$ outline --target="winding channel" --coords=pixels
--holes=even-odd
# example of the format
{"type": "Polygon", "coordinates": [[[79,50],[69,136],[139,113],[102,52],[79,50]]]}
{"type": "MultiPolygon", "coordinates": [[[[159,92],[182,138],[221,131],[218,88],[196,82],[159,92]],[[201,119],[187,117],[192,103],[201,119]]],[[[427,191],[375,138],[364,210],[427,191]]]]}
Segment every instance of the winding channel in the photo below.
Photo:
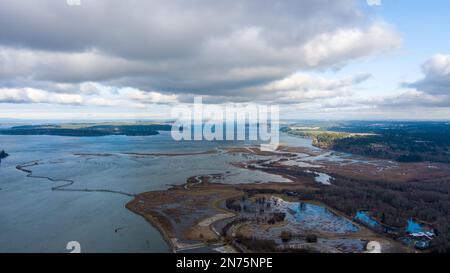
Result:
{"type": "Polygon", "coordinates": [[[124,195],[130,197],[136,197],[136,194],[127,193],[122,191],[118,191],[107,189],[87,189],[89,188],[81,189],[73,189],[68,187],[72,186],[75,182],[74,180],[64,179],[57,179],[45,176],[41,176],[33,175],[33,171],[26,168],[39,165],[39,161],[32,161],[26,163],[20,164],[16,166],[16,169],[23,172],[27,174],[26,177],[31,178],[41,179],[45,179],[54,182],[64,182],[64,184],[57,186],[51,188],[52,191],[81,192],[101,192],[119,194],[124,195]]]}

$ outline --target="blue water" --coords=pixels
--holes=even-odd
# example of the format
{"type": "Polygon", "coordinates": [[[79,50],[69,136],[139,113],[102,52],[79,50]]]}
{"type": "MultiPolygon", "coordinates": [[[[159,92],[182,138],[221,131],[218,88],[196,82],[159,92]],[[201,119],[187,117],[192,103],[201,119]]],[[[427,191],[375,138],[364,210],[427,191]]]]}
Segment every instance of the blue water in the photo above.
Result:
{"type": "Polygon", "coordinates": [[[346,218],[338,216],[326,208],[321,206],[307,203],[291,203],[290,206],[291,211],[294,213],[294,218],[296,223],[301,225],[305,228],[313,230],[320,231],[338,233],[343,233],[356,232],[360,229],[346,218]]]}
{"type": "Polygon", "coordinates": [[[358,211],[356,214],[355,219],[360,221],[364,224],[368,226],[373,228],[377,228],[381,226],[380,225],[377,221],[373,219],[369,216],[368,216],[366,212],[362,211],[358,211]]]}
{"type": "Polygon", "coordinates": [[[412,219],[409,219],[407,223],[406,231],[410,233],[415,233],[424,232],[424,230],[420,224],[416,222],[412,219]]]}

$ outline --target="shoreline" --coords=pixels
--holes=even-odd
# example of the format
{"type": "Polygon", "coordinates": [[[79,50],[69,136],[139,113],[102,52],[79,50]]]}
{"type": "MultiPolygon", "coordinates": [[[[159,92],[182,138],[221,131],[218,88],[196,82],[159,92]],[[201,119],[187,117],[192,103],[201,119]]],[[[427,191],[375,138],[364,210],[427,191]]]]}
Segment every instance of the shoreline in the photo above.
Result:
{"type": "MultiPolygon", "coordinates": [[[[391,239],[387,234],[379,233],[356,222],[350,214],[326,202],[320,194],[312,199],[308,198],[303,198],[315,193],[338,187],[334,185],[322,185],[314,181],[314,175],[307,172],[308,168],[296,166],[286,166],[282,164],[284,158],[292,158],[293,153],[304,153],[308,151],[303,148],[284,147],[279,151],[261,154],[254,147],[236,148],[226,148],[226,153],[232,153],[269,156],[280,156],[279,160],[256,160],[260,168],[252,165],[253,160],[240,162],[232,165],[246,169],[253,169],[290,178],[291,183],[278,183],[274,182],[262,183],[243,183],[231,184],[209,183],[209,175],[199,175],[188,178],[184,184],[174,186],[164,191],[152,191],[139,194],[125,206],[130,210],[143,217],[158,230],[173,251],[182,250],[183,242],[189,242],[196,241],[190,246],[208,246],[211,242],[228,241],[221,231],[216,230],[215,225],[220,222],[226,224],[239,218],[239,213],[233,216],[229,215],[236,212],[222,207],[230,199],[244,195],[255,196],[260,195],[280,197],[284,200],[314,204],[325,208],[335,215],[350,221],[364,231],[355,235],[343,236],[355,240],[362,236],[362,238],[377,238],[384,243],[389,251],[401,250],[401,252],[409,252],[413,250],[406,247],[399,242],[399,238],[391,239]],[[205,203],[193,205],[201,198],[205,199],[205,203]],[[215,237],[204,229],[215,232],[215,237]],[[162,212],[157,218],[152,214],[162,212]]],[[[360,180],[344,169],[338,173],[335,171],[346,166],[356,172],[360,165],[364,165],[366,169],[378,171],[378,165],[374,165],[371,159],[367,159],[366,162],[352,163],[344,166],[332,161],[318,160],[317,163],[324,166],[321,170],[333,175],[338,179],[354,183],[360,180]]],[[[412,163],[404,163],[399,166],[408,170],[419,167],[428,167],[412,163]]],[[[373,178],[368,171],[366,176],[360,178],[363,183],[372,182],[373,178]]],[[[382,168],[381,173],[389,174],[392,170],[382,168]]],[[[390,164],[388,160],[380,164],[390,164]]],[[[314,152],[306,154],[312,157],[314,152]]],[[[327,235],[323,238],[334,238],[327,235]]],[[[415,175],[414,171],[411,175],[415,175]]]]}
{"type": "Polygon", "coordinates": [[[165,241],[171,252],[176,252],[176,245],[174,245],[172,240],[169,234],[168,233],[157,220],[153,217],[149,217],[144,214],[129,207],[129,203],[132,201],[130,201],[125,204],[125,208],[135,214],[145,219],[147,223],[148,223],[152,226],[157,229],[164,241],[165,241]]]}
{"type": "MultiPolygon", "coordinates": [[[[161,235],[168,245],[172,252],[176,252],[196,248],[205,247],[219,243],[233,247],[234,243],[228,243],[227,236],[223,234],[221,230],[217,231],[214,226],[218,222],[224,221],[229,223],[240,217],[236,212],[221,207],[220,203],[227,203],[224,201],[235,198],[242,198],[248,190],[252,191],[261,191],[261,193],[255,193],[252,198],[260,196],[272,196],[276,198],[280,198],[286,202],[301,202],[320,206],[328,210],[332,214],[347,220],[359,227],[359,231],[355,234],[343,234],[329,235],[318,233],[325,238],[339,238],[344,237],[350,240],[356,240],[361,237],[364,238],[377,238],[390,247],[399,247],[397,242],[392,241],[385,237],[375,233],[369,229],[354,221],[343,213],[317,200],[308,200],[302,201],[293,199],[282,192],[286,186],[278,183],[256,184],[239,184],[235,185],[213,184],[192,185],[189,189],[185,189],[186,184],[190,184],[189,180],[183,185],[174,186],[164,191],[154,191],[138,194],[136,198],[127,203],[125,207],[134,213],[142,217],[160,232],[161,235]],[[218,192],[227,189],[239,193],[227,196],[201,206],[198,210],[204,210],[210,208],[215,209],[206,217],[200,216],[194,212],[187,216],[196,219],[188,225],[181,220],[178,227],[173,226],[170,219],[172,215],[161,215],[157,218],[154,213],[159,213],[168,203],[164,200],[155,201],[154,199],[163,194],[171,195],[173,200],[179,200],[178,203],[182,205],[190,203],[191,199],[186,200],[186,196],[193,195],[201,195],[206,192],[218,192]],[[210,241],[206,235],[202,236],[197,234],[205,231],[205,228],[213,232],[218,236],[215,240],[210,241]],[[265,191],[276,188],[277,193],[264,193],[265,191]],[[196,234],[197,241],[192,241],[191,233],[196,234]],[[145,205],[148,200],[152,200],[149,204],[145,205]]],[[[298,186],[299,182],[295,182],[288,187],[294,187],[298,186]]],[[[327,249],[318,244],[317,249],[327,249]]],[[[246,249],[242,247],[238,249],[246,249]]]]}
{"type": "MultiPolygon", "coordinates": [[[[219,243],[223,246],[223,239],[218,231],[213,228],[213,224],[218,221],[235,217],[237,214],[219,207],[217,203],[236,196],[236,192],[233,185],[217,184],[209,184],[207,177],[202,176],[200,184],[198,182],[194,182],[196,177],[190,177],[183,185],[175,185],[164,191],[151,191],[138,194],[135,198],[125,204],[125,208],[142,217],[150,224],[157,229],[172,252],[177,252],[197,248],[205,247],[219,243]],[[207,213],[200,217],[194,219],[191,224],[182,229],[172,225],[170,218],[159,211],[142,209],[143,199],[150,194],[152,200],[157,199],[158,196],[176,194],[175,197],[189,196],[194,199],[202,194],[196,193],[203,190],[210,191],[211,186],[214,193],[223,194],[224,197],[213,201],[204,206],[200,205],[201,209],[208,209],[207,213]]],[[[168,204],[164,202],[158,202],[158,204],[168,204]]]]}
{"type": "MultiPolygon", "coordinates": [[[[16,169],[27,174],[29,178],[46,179],[52,182],[68,182],[62,185],[52,187],[51,190],[94,192],[107,192],[125,194],[133,199],[125,203],[126,209],[142,217],[150,224],[157,229],[170,250],[174,252],[209,246],[218,242],[224,243],[226,238],[221,235],[221,230],[214,228],[217,222],[224,222],[229,218],[233,219],[236,215],[230,210],[224,209],[224,204],[228,199],[247,194],[253,195],[257,194],[280,195],[284,201],[289,193],[306,193],[320,191],[328,187],[314,182],[313,175],[304,173],[309,167],[289,166],[283,165],[283,162],[295,160],[303,160],[303,154],[313,158],[317,153],[307,153],[307,149],[286,146],[278,151],[260,153],[256,147],[234,148],[229,148],[224,151],[231,154],[236,153],[244,155],[257,155],[275,157],[255,160],[251,156],[240,162],[240,167],[246,169],[254,169],[269,173],[276,174],[293,180],[289,183],[268,182],[264,183],[242,183],[232,184],[208,183],[216,177],[225,174],[198,175],[188,178],[184,184],[173,186],[165,190],[145,192],[136,195],[104,189],[63,189],[72,185],[76,181],[65,179],[59,179],[50,177],[33,175],[32,167],[43,163],[38,161],[33,161],[17,165],[16,169]],[[137,207],[133,207],[133,202],[138,202],[148,197],[155,200],[150,200],[147,211],[142,211],[137,207]],[[161,213],[151,210],[155,207],[162,210],[168,210],[161,213]],[[205,200],[204,204],[191,204],[205,200]],[[186,220],[182,217],[193,218],[186,220]],[[168,200],[158,199],[164,197],[168,200]],[[177,226],[178,221],[182,223],[177,226]],[[172,226],[173,230],[167,228],[172,226]]],[[[342,163],[322,159],[314,161],[325,167],[320,171],[324,170],[340,179],[345,179],[351,176],[344,172],[341,177],[337,172],[329,172],[331,167],[342,173],[348,165],[351,169],[358,168],[359,163],[376,170],[378,166],[373,166],[371,159],[358,163],[342,163]]],[[[308,203],[315,203],[327,208],[336,214],[349,220],[353,221],[349,214],[336,208],[320,199],[302,199],[295,197],[296,201],[303,200],[308,203]]],[[[175,154],[175,156],[194,155],[216,152],[211,150],[198,153],[175,154]]],[[[408,169],[417,167],[417,163],[404,163],[399,166],[409,166],[408,169]]],[[[78,154],[76,155],[87,155],[108,156],[112,154],[78,154]]],[[[167,154],[153,154],[143,153],[139,155],[163,156],[167,154]]],[[[393,170],[383,169],[381,173],[388,173],[393,170]]],[[[434,168],[432,172],[436,175],[434,168]]]]}

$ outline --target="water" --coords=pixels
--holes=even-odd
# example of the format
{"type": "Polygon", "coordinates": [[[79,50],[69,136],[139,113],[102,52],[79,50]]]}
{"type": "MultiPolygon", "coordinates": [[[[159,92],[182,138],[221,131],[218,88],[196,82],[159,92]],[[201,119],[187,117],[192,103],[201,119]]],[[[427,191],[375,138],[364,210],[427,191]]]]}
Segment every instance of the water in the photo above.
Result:
{"type": "Polygon", "coordinates": [[[372,228],[381,228],[381,225],[375,220],[368,215],[367,212],[363,211],[358,211],[356,214],[355,219],[358,220],[368,226],[372,228]]]}
{"type": "MultiPolygon", "coordinates": [[[[292,202],[286,201],[278,197],[272,197],[270,200],[271,204],[270,209],[265,212],[282,212],[286,215],[285,220],[287,221],[286,225],[278,225],[268,228],[260,228],[258,223],[253,223],[251,232],[255,237],[269,240],[276,239],[281,244],[280,234],[284,231],[288,231],[292,234],[304,235],[307,234],[320,234],[337,235],[342,236],[357,232],[360,230],[353,222],[342,216],[338,215],[331,211],[326,207],[321,205],[303,202],[292,202]]],[[[336,236],[334,239],[327,242],[322,241],[323,244],[330,245],[335,245],[348,244],[353,245],[353,243],[360,244],[352,239],[341,238],[336,236]]],[[[290,243],[303,243],[301,238],[300,240],[294,238],[290,243]]]]}
{"type": "MultiPolygon", "coordinates": [[[[65,248],[68,241],[77,241],[81,243],[82,252],[166,252],[170,250],[157,230],[141,217],[130,212],[124,206],[131,198],[123,195],[98,192],[68,192],[52,191],[51,188],[61,184],[43,179],[27,178],[25,173],[17,170],[15,165],[39,159],[39,165],[30,167],[34,174],[53,178],[74,180],[76,182],[68,188],[81,189],[107,189],[135,193],[166,189],[175,184],[183,184],[188,177],[201,174],[226,173],[224,183],[277,182],[287,182],[280,176],[233,167],[230,163],[246,160],[242,156],[225,154],[219,150],[225,146],[248,145],[248,143],[224,142],[174,142],[167,131],[160,135],[144,137],[113,136],[80,138],[53,136],[0,136],[0,149],[4,149],[11,155],[0,164],[0,252],[68,252],[65,248]],[[209,154],[178,156],[151,156],[139,157],[123,154],[128,152],[147,153],[189,153],[209,151],[214,149],[217,153],[209,154]],[[111,154],[108,156],[77,156],[84,153],[95,154],[111,154]]],[[[292,146],[310,145],[309,141],[282,135],[282,142],[292,146]]]]}
{"type": "Polygon", "coordinates": [[[317,172],[313,172],[318,176],[315,177],[315,181],[318,183],[326,185],[331,185],[331,182],[333,178],[329,175],[324,173],[317,172]]]}
{"type": "Polygon", "coordinates": [[[406,231],[409,233],[418,233],[423,232],[425,231],[421,225],[413,220],[414,219],[409,219],[407,223],[406,231]]]}
{"type": "Polygon", "coordinates": [[[350,221],[343,217],[337,215],[332,212],[326,208],[322,206],[307,203],[287,202],[287,206],[289,207],[293,217],[292,221],[302,226],[302,228],[321,232],[325,232],[340,233],[340,234],[352,232],[356,232],[360,229],[350,221]]]}

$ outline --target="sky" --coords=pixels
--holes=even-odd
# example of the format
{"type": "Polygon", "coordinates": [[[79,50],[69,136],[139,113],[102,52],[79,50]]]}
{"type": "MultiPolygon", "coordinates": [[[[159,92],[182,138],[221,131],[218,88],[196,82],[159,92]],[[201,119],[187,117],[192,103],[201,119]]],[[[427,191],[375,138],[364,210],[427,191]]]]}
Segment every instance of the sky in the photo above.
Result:
{"type": "Polygon", "coordinates": [[[172,107],[193,103],[194,97],[201,96],[205,104],[221,104],[225,103],[279,105],[281,118],[290,119],[391,119],[448,120],[450,116],[450,36],[447,29],[450,25],[450,2],[446,0],[423,1],[415,0],[234,0],[226,1],[196,0],[189,1],[177,0],[128,1],[114,0],[1,0],[0,5],[0,118],[31,119],[169,119],[172,107]]]}

